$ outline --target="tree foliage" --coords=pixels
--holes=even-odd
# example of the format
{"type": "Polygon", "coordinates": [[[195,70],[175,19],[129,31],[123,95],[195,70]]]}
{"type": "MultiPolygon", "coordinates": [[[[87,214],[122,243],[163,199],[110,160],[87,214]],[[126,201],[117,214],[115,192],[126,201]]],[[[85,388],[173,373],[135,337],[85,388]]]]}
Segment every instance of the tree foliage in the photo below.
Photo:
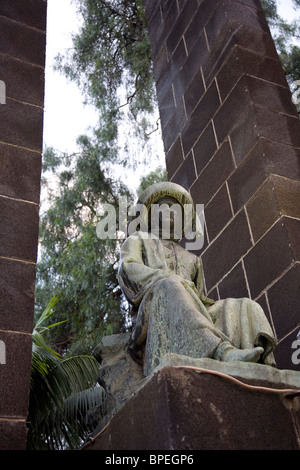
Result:
{"type": "MultiPolygon", "coordinates": [[[[285,73],[290,84],[290,85],[296,80],[300,79],[300,48],[297,42],[297,40],[299,45],[300,33],[300,28],[299,19],[289,22],[283,19],[278,12],[278,1],[274,0],[262,0],[262,5],[271,30],[276,47],[285,73]]],[[[300,7],[300,0],[293,0],[293,3],[295,10],[300,7]]]]}
{"type": "Polygon", "coordinates": [[[80,85],[86,87],[88,95],[99,109],[107,104],[107,100],[111,101],[113,106],[118,107],[118,99],[116,95],[118,87],[124,86],[128,93],[128,100],[134,113],[148,109],[152,110],[153,96],[153,83],[150,64],[151,58],[150,43],[146,28],[146,20],[142,0],[129,1],[125,0],[76,0],[79,14],[83,20],[81,29],[73,38],[74,47],[70,55],[62,65],[65,73],[80,85]]]}
{"type": "Polygon", "coordinates": [[[58,295],[60,299],[54,317],[55,321],[69,320],[56,328],[54,336],[55,348],[62,353],[67,351],[71,354],[86,353],[96,346],[104,334],[109,334],[121,331],[125,328],[127,311],[123,304],[123,298],[114,294],[118,287],[117,277],[118,259],[118,239],[99,240],[96,233],[97,224],[101,218],[97,211],[101,203],[108,203],[117,208],[120,195],[125,195],[131,202],[132,196],[128,189],[121,182],[112,180],[104,169],[101,150],[87,138],[81,138],[81,152],[73,155],[59,155],[49,148],[44,155],[44,175],[51,169],[51,175],[56,177],[55,189],[50,189],[49,206],[40,216],[40,254],[37,269],[36,300],[36,316],[40,315],[46,304],[53,295],[58,295]]]}
{"type": "MultiPolygon", "coordinates": [[[[152,69],[150,42],[146,26],[146,20],[142,0],[129,1],[125,0],[75,0],[79,16],[82,18],[82,25],[78,33],[73,35],[73,48],[66,56],[58,55],[56,67],[72,80],[76,82],[82,90],[87,101],[93,104],[99,112],[99,123],[97,134],[102,133],[110,147],[118,143],[118,133],[121,123],[126,125],[127,138],[123,150],[128,148],[128,134],[140,139],[138,145],[142,148],[145,141],[153,129],[153,112],[156,107],[156,98],[154,88],[152,69]],[[152,119],[146,119],[150,114],[152,119]]],[[[118,152],[119,161],[129,160],[132,155],[118,152]]]]}
{"type": "Polygon", "coordinates": [[[161,166],[159,166],[148,174],[141,178],[140,184],[137,190],[137,196],[139,196],[145,189],[153,184],[157,183],[161,181],[167,181],[167,174],[166,169],[161,166]]]}

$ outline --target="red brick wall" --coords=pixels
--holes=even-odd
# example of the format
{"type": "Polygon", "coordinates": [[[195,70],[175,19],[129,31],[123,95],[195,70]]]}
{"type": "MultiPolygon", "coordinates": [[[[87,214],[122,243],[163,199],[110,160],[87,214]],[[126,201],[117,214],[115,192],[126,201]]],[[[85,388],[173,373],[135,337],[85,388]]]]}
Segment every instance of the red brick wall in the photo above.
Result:
{"type": "Polygon", "coordinates": [[[261,304],[270,320],[278,340],[276,355],[278,367],[299,370],[300,366],[292,363],[292,345],[300,328],[300,280],[299,271],[300,239],[300,181],[300,122],[259,0],[144,0],[151,42],[158,101],[169,180],[180,184],[191,192],[195,203],[205,204],[206,240],[201,255],[203,262],[207,294],[215,298],[248,296],[261,304]]]}
{"type": "Polygon", "coordinates": [[[6,104],[0,104],[0,264],[1,271],[0,286],[0,339],[5,345],[5,363],[0,365],[0,449],[26,449],[26,423],[28,408],[32,339],[35,274],[37,253],[43,120],[45,51],[46,39],[46,0],[1,0],[0,5],[0,80],[5,83],[6,95],[6,104]]]}

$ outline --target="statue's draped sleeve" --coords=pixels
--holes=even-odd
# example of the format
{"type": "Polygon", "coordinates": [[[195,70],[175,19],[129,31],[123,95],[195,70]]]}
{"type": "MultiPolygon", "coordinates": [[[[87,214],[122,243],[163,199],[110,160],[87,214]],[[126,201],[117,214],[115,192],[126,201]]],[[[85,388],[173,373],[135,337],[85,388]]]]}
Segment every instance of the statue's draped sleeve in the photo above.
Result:
{"type": "Polygon", "coordinates": [[[120,286],[124,293],[127,299],[134,307],[138,307],[145,294],[157,281],[169,276],[172,274],[168,268],[165,259],[161,243],[158,239],[149,239],[147,244],[143,243],[143,234],[136,233],[126,239],[121,248],[121,259],[118,276],[120,286]],[[147,259],[147,264],[144,263],[147,259]]]}

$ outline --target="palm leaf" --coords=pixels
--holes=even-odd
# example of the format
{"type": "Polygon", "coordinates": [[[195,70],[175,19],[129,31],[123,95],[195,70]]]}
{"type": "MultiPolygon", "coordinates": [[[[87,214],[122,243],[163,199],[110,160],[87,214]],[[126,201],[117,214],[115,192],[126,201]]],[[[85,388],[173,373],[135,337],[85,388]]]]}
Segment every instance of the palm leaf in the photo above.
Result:
{"type": "Polygon", "coordinates": [[[50,301],[38,319],[35,325],[35,330],[39,329],[40,325],[42,324],[50,318],[53,314],[53,309],[58,302],[59,300],[59,298],[56,294],[50,301]]]}
{"type": "Polygon", "coordinates": [[[53,298],[37,322],[33,334],[32,366],[31,374],[29,412],[28,419],[29,424],[28,435],[28,449],[50,449],[77,448],[89,431],[87,416],[88,412],[100,406],[103,400],[104,390],[97,384],[98,370],[98,364],[94,357],[89,355],[75,356],[63,359],[48,345],[43,335],[51,327],[45,327],[41,325],[51,317],[58,298],[53,298]]]}
{"type": "MultiPolygon", "coordinates": [[[[86,419],[88,411],[99,407],[103,401],[104,393],[103,387],[97,386],[98,362],[91,356],[76,356],[63,360],[47,362],[47,374],[35,374],[31,391],[30,410],[29,416],[31,433],[30,441],[33,446],[33,440],[40,436],[43,442],[47,440],[53,448],[59,448],[65,443],[72,447],[80,441],[89,431],[88,424],[86,419]],[[74,434],[76,438],[74,444],[74,434]]],[[[43,444],[38,441],[38,448],[43,444]]]]}

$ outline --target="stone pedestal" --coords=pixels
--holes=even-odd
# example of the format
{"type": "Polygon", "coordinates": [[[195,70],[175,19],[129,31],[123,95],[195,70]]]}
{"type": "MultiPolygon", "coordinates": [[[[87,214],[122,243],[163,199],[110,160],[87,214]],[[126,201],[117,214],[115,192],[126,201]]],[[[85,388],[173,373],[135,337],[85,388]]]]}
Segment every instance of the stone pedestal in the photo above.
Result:
{"type": "Polygon", "coordinates": [[[99,384],[106,390],[106,399],[101,408],[100,415],[104,418],[99,427],[104,425],[125,403],[129,398],[146,380],[143,374],[142,366],[138,364],[132,359],[128,353],[128,346],[130,337],[130,333],[126,334],[117,334],[104,337],[100,344],[96,348],[93,352],[94,356],[100,364],[99,373],[99,384]]]}
{"type": "MultiPolygon", "coordinates": [[[[102,434],[84,448],[88,450],[255,450],[284,450],[299,449],[299,398],[289,399],[277,392],[254,389],[249,389],[228,379],[208,373],[198,373],[192,370],[182,368],[166,367],[154,374],[148,382],[124,406],[112,419],[102,434]]],[[[255,385],[272,387],[272,383],[254,381],[255,385]]]]}
{"type": "MultiPolygon", "coordinates": [[[[259,364],[233,363],[224,363],[209,359],[193,359],[171,354],[165,357],[164,361],[156,371],[147,378],[142,378],[137,369],[133,379],[129,379],[126,363],[130,366],[131,359],[126,352],[126,334],[116,360],[105,358],[105,346],[101,346],[100,350],[104,357],[99,371],[105,372],[106,379],[112,380],[108,388],[108,398],[114,387],[114,376],[118,383],[118,391],[123,390],[116,408],[110,408],[108,418],[101,423],[90,440],[83,446],[84,450],[240,450],[288,450],[300,448],[300,398],[297,393],[300,389],[300,374],[294,371],[282,370],[259,364]],[[296,390],[292,395],[288,390],[296,390]]],[[[112,343],[117,344],[118,335],[106,340],[110,345],[110,351],[112,343]]]]}

